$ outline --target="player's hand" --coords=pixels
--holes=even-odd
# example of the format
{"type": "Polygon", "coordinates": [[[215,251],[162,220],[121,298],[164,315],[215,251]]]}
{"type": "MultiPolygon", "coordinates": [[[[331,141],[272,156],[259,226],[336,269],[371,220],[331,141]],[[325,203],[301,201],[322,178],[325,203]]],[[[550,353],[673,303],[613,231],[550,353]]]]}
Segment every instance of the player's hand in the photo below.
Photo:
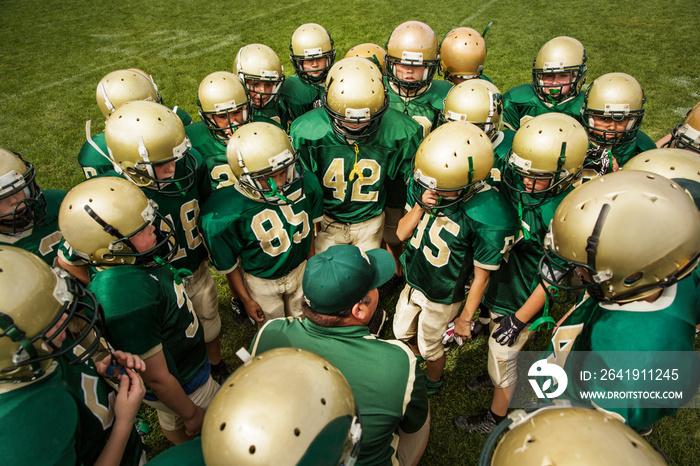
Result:
{"type": "Polygon", "coordinates": [[[421,198],[421,200],[425,205],[430,206],[435,206],[438,204],[439,196],[437,192],[433,190],[427,189],[426,189],[421,198]]]}
{"type": "Polygon", "coordinates": [[[126,420],[131,424],[134,420],[138,412],[144,397],[146,393],[146,389],[143,381],[140,375],[132,369],[119,376],[119,386],[115,404],[115,417],[126,420]]]}
{"type": "Polygon", "coordinates": [[[455,327],[454,328],[454,334],[464,339],[472,339],[472,326],[471,321],[466,321],[458,317],[458,318],[454,320],[455,327]]]}
{"type": "Polygon", "coordinates": [[[505,316],[501,319],[499,328],[493,332],[492,336],[499,344],[504,345],[508,344],[509,347],[514,344],[519,334],[526,325],[526,323],[521,322],[514,314],[505,316]]]}
{"type": "Polygon", "coordinates": [[[263,322],[265,317],[261,307],[256,301],[252,299],[244,303],[245,309],[248,316],[256,322],[259,323],[263,322]]]}
{"type": "Polygon", "coordinates": [[[195,412],[194,416],[188,419],[184,419],[185,427],[185,431],[186,435],[193,438],[200,434],[205,412],[203,408],[195,405],[195,412]]]}
{"type": "Polygon", "coordinates": [[[104,377],[113,377],[117,375],[114,370],[110,371],[109,367],[115,364],[134,371],[143,372],[146,368],[146,363],[138,356],[125,352],[117,350],[110,355],[108,355],[100,361],[96,363],[96,370],[98,374],[104,377]]]}
{"type": "Polygon", "coordinates": [[[612,165],[612,171],[615,172],[619,171],[620,169],[619,163],[618,162],[615,157],[611,155],[612,165]]]}

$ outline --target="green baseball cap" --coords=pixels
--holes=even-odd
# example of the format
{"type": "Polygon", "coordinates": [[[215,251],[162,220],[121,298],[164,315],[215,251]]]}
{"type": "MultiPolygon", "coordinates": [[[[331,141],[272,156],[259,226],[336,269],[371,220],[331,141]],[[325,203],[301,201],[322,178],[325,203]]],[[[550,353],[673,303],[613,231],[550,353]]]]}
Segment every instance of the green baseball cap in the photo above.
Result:
{"type": "Polygon", "coordinates": [[[308,304],[314,311],[324,314],[331,314],[351,307],[358,302],[370,291],[385,283],[393,276],[396,266],[392,255],[384,249],[375,249],[364,252],[356,246],[348,245],[335,245],[309,259],[304,274],[302,284],[304,293],[308,304]]]}

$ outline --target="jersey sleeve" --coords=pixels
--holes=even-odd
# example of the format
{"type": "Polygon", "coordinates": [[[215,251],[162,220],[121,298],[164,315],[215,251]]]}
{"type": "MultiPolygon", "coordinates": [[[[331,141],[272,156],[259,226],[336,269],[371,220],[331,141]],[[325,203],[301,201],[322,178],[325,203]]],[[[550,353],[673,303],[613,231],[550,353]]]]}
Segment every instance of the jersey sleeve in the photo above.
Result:
{"type": "Polygon", "coordinates": [[[216,191],[204,205],[200,214],[199,223],[201,233],[208,251],[212,264],[218,273],[225,274],[231,272],[238,264],[240,251],[233,232],[230,227],[240,218],[230,209],[226,209],[225,204],[235,201],[235,187],[226,187],[216,191]]]}
{"type": "Polygon", "coordinates": [[[309,213],[311,219],[313,223],[319,222],[323,216],[324,211],[323,206],[323,195],[321,186],[315,174],[308,171],[304,173],[304,179],[306,183],[307,196],[309,199],[311,206],[311,210],[309,213]]]}

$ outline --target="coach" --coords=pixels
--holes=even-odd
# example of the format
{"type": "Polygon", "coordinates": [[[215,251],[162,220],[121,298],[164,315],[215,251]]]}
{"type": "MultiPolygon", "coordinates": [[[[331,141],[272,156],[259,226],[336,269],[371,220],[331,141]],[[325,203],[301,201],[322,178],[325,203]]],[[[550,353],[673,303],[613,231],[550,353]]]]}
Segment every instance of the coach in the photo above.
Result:
{"type": "Polygon", "coordinates": [[[326,358],[341,371],[350,384],[361,415],[363,435],[358,465],[385,465],[395,463],[410,465],[418,462],[427,444],[430,420],[425,378],[409,348],[397,340],[379,340],[370,335],[367,325],[377,309],[378,299],[377,288],[391,278],[395,269],[394,259],[386,250],[378,249],[363,252],[354,245],[336,245],[309,259],[302,282],[305,298],[301,304],[306,320],[292,318],[271,320],[262,327],[254,338],[251,348],[252,355],[277,347],[296,347],[314,352],[326,358]]]}

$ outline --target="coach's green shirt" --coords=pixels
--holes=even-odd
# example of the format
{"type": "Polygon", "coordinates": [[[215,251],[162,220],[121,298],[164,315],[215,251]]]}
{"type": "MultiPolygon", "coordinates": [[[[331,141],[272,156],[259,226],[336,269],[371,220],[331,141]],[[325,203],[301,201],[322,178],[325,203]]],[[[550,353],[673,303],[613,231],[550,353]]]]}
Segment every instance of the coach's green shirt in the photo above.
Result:
{"type": "Polygon", "coordinates": [[[308,320],[288,318],[268,321],[257,333],[251,345],[252,356],[274,348],[294,347],[312,351],[327,359],[340,370],[349,383],[361,416],[363,435],[358,465],[390,465],[397,461],[396,445],[399,427],[406,433],[416,433],[426,422],[429,410],[424,373],[420,370],[414,355],[406,345],[396,340],[379,340],[369,334],[368,327],[356,326],[329,328],[319,326],[308,320]]]}
{"type": "Polygon", "coordinates": [[[263,201],[252,199],[239,191],[238,187],[228,187],[217,191],[204,205],[200,219],[200,227],[211,256],[212,263],[219,273],[227,273],[233,270],[239,259],[243,270],[259,278],[276,279],[286,275],[297,267],[308,257],[314,233],[314,222],[320,220],[323,214],[323,205],[321,188],[314,174],[307,171],[301,180],[297,179],[285,194],[293,203],[286,205],[269,204],[263,201]]]}
{"type": "Polygon", "coordinates": [[[524,119],[530,119],[542,114],[553,112],[563,113],[580,121],[580,115],[585,95],[584,92],[580,92],[577,96],[567,101],[557,105],[545,104],[537,95],[534,88],[534,85],[530,83],[517,86],[511,89],[504,94],[504,106],[503,121],[506,126],[514,130],[518,130],[522,124],[524,119]]]}
{"type": "MultiPolygon", "coordinates": [[[[20,233],[16,235],[6,234],[0,231],[0,244],[9,245],[26,250],[38,256],[50,266],[54,266],[62,236],[58,226],[58,215],[61,204],[67,192],[59,190],[44,190],[43,195],[46,202],[46,213],[42,220],[41,216],[35,217],[41,219],[32,229],[20,233]]],[[[41,208],[37,207],[35,213],[41,208]]]]}
{"type": "Polygon", "coordinates": [[[336,220],[345,223],[360,223],[382,214],[387,196],[386,179],[407,179],[411,171],[410,162],[422,138],[421,127],[409,118],[391,109],[387,110],[380,123],[377,134],[367,141],[360,141],[355,145],[349,145],[334,133],[328,116],[324,109],[315,109],[294,121],[291,130],[293,144],[306,168],[315,173],[323,189],[324,207],[327,214],[336,220]],[[363,176],[352,173],[356,162],[363,176]]]}
{"type": "MultiPolygon", "coordinates": [[[[435,216],[424,211],[401,257],[401,262],[404,268],[407,283],[425,294],[431,301],[443,304],[450,304],[463,301],[465,297],[464,286],[472,274],[475,266],[492,271],[497,270],[500,266],[503,254],[514,240],[517,232],[518,220],[517,215],[510,204],[497,190],[488,186],[467,201],[446,209],[448,216],[435,216]]],[[[409,204],[407,210],[416,204],[409,190],[409,204]]]]}

